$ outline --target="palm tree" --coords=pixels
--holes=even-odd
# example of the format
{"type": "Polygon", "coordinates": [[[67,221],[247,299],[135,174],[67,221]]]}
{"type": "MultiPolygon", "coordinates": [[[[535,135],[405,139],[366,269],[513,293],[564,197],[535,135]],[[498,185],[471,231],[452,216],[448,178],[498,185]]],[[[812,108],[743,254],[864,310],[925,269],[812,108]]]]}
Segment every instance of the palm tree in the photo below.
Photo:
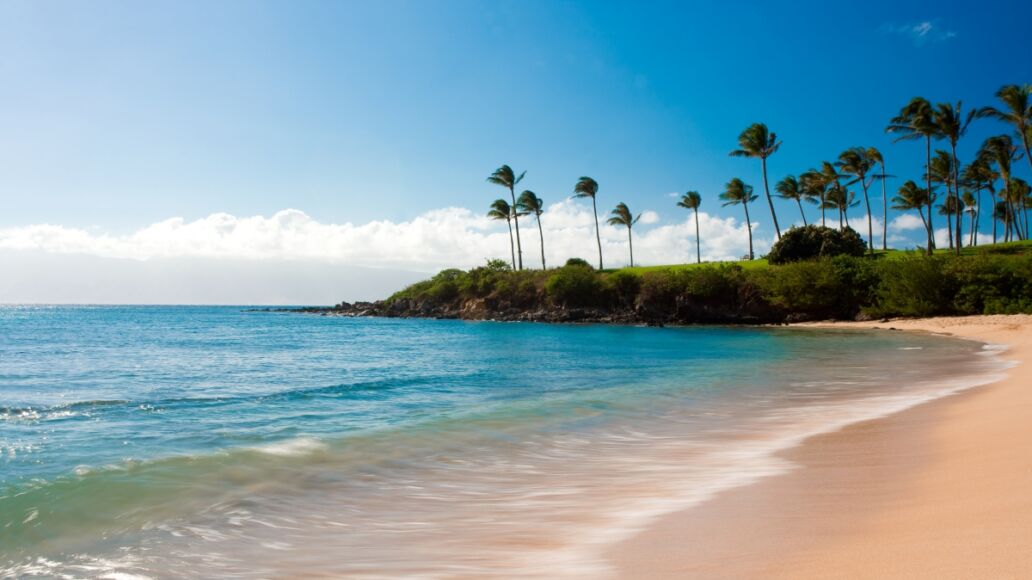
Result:
{"type": "MultiPolygon", "coordinates": [[[[889,124],[886,128],[886,132],[900,134],[896,141],[908,140],[924,138],[926,146],[926,189],[931,192],[931,178],[927,168],[931,162],[931,140],[939,136],[939,129],[934,122],[932,106],[927,100],[921,97],[915,97],[905,106],[901,110],[899,115],[891,119],[889,124]]],[[[934,228],[932,218],[931,200],[933,196],[928,195],[928,219],[926,224],[928,237],[927,251],[930,255],[934,248],[934,228]]]]}
{"type": "Polygon", "coordinates": [[[850,227],[848,221],[848,209],[855,207],[860,204],[854,192],[848,190],[841,184],[835,183],[827,193],[825,203],[829,209],[836,209],[839,214],[839,227],[840,231],[850,227]]]}
{"type": "MultiPolygon", "coordinates": [[[[940,136],[950,141],[952,160],[954,195],[959,205],[959,165],[956,152],[959,139],[965,134],[968,127],[978,112],[973,110],[964,115],[962,111],[962,102],[958,101],[955,105],[948,103],[937,103],[933,116],[935,124],[938,129],[940,136]]],[[[956,231],[956,253],[960,255],[961,245],[961,214],[958,210],[955,217],[956,231]]]]}
{"type": "MultiPolygon", "coordinates": [[[[933,183],[945,185],[947,190],[946,203],[953,199],[953,181],[954,173],[953,160],[949,153],[938,148],[931,160],[929,167],[930,178],[933,183]]],[[[947,218],[949,248],[953,250],[954,244],[952,220],[947,218]]],[[[940,212],[940,215],[944,215],[948,217],[952,216],[954,212],[945,213],[940,212]]]]}
{"type": "Polygon", "coordinates": [[[599,231],[596,198],[599,187],[597,182],[590,177],[581,177],[575,186],[574,191],[574,197],[580,198],[585,197],[590,197],[592,201],[595,221],[596,238],[598,243],[599,263],[599,270],[603,270],[602,250],[599,231]]]}
{"type": "Polygon", "coordinates": [[[1016,209],[1016,222],[1019,223],[1023,222],[1024,239],[1028,238],[1029,225],[1028,220],[1028,209],[1031,204],[1028,196],[1032,191],[1029,184],[1023,179],[1015,177],[1011,179],[1010,188],[1010,194],[1013,200],[1013,204],[1016,209]]]}
{"type": "Polygon", "coordinates": [[[534,215],[539,229],[542,269],[546,269],[543,233],[540,217],[543,212],[543,200],[530,190],[524,190],[517,201],[517,209],[527,215],[532,214],[534,215]]]}
{"type": "Polygon", "coordinates": [[[800,175],[799,180],[802,187],[806,193],[808,198],[817,202],[821,212],[821,223],[822,227],[826,226],[825,213],[825,197],[827,189],[827,182],[823,173],[815,169],[811,169],[800,175]]]}
{"type": "Polygon", "coordinates": [[[621,201],[611,213],[611,217],[606,221],[610,225],[622,225],[627,227],[630,256],[630,266],[634,267],[633,256],[633,250],[632,227],[637,223],[641,216],[641,213],[637,216],[633,216],[627,205],[621,201]]]}
{"type": "MultiPolygon", "coordinates": [[[[966,166],[963,175],[963,182],[969,187],[974,188],[974,203],[975,207],[973,220],[974,228],[972,232],[972,245],[978,246],[978,225],[980,224],[981,212],[981,193],[983,190],[992,188],[992,183],[997,177],[985,159],[981,157],[976,157],[975,161],[966,166]]],[[[991,193],[995,198],[995,192],[991,189],[991,193]]],[[[995,237],[995,221],[994,223],[994,239],[995,237]]]]}
{"type": "MultiPolygon", "coordinates": [[[[515,175],[513,170],[507,165],[503,165],[487,178],[488,182],[505,187],[510,191],[512,207],[516,207],[517,203],[514,191],[515,186],[522,180],[525,175],[525,171],[518,176],[515,175]]],[[[514,214],[513,219],[515,223],[516,246],[518,254],[518,269],[522,271],[522,252],[519,229],[518,215],[514,214]]]]}
{"type": "Polygon", "coordinates": [[[929,191],[918,186],[913,180],[907,180],[900,188],[896,196],[892,200],[893,204],[892,209],[905,211],[910,210],[916,210],[927,230],[927,221],[925,217],[923,209],[928,203],[929,191]]]}
{"type": "Polygon", "coordinates": [[[487,217],[496,220],[505,220],[509,228],[510,242],[510,247],[512,255],[512,264],[514,271],[516,268],[516,263],[515,248],[513,242],[513,237],[512,220],[514,216],[513,206],[503,199],[497,199],[491,205],[487,217]]]}
{"type": "Polygon", "coordinates": [[[687,191],[678,202],[676,206],[693,210],[695,222],[697,253],[697,263],[701,263],[701,243],[699,233],[698,209],[701,204],[701,195],[696,191],[687,191]]]}
{"type": "Polygon", "coordinates": [[[979,205],[976,195],[969,190],[965,190],[962,195],[961,199],[965,212],[969,214],[970,220],[968,243],[969,247],[976,246],[977,224],[979,205]]]}
{"type": "Polygon", "coordinates": [[[804,226],[808,225],[803,208],[802,202],[805,198],[809,203],[813,201],[805,186],[794,176],[788,175],[775,185],[775,190],[782,199],[796,200],[804,226]]]}
{"type": "MultiPolygon", "coordinates": [[[[939,207],[939,215],[945,216],[949,222],[954,215],[962,214],[964,210],[963,205],[958,205],[958,198],[951,195],[944,199],[943,203],[939,207]]],[[[954,248],[952,237],[949,245],[951,250],[954,248]]],[[[949,229],[949,234],[951,237],[953,231],[951,226],[949,229]]]]}
{"type": "Polygon", "coordinates": [[[777,237],[780,241],[780,230],[768,185],[767,170],[767,158],[778,150],[781,144],[777,139],[776,134],[769,131],[766,125],[761,123],[755,123],[743,131],[738,138],[740,149],[732,151],[729,155],[733,157],[742,157],[759,158],[761,162],[764,186],[765,191],[777,237]]]}
{"type": "Polygon", "coordinates": [[[1004,232],[1004,242],[1008,242],[1011,229],[1012,216],[1009,204],[1005,201],[1001,200],[995,204],[993,214],[994,220],[1003,223],[1005,231],[1004,232]]]}
{"type": "Polygon", "coordinates": [[[748,210],[748,204],[756,200],[758,196],[753,194],[753,187],[744,183],[740,178],[734,178],[725,185],[725,191],[719,195],[724,202],[723,206],[737,205],[742,204],[744,209],[746,218],[749,243],[749,260],[754,259],[753,244],[751,230],[751,222],[748,210]]]}
{"type": "Polygon", "coordinates": [[[868,188],[871,182],[867,182],[867,175],[874,168],[875,162],[870,156],[867,149],[860,147],[853,147],[840,154],[836,165],[842,172],[855,176],[854,180],[846,184],[859,183],[862,189],[867,212],[868,230],[868,240],[869,252],[873,255],[873,222],[868,193],[868,188]]]}
{"type": "Polygon", "coordinates": [[[881,152],[877,149],[873,147],[868,147],[867,153],[872,162],[880,164],[881,168],[881,173],[874,175],[873,177],[880,180],[882,185],[883,211],[883,234],[882,238],[883,252],[887,249],[888,199],[886,188],[886,183],[889,176],[886,171],[884,158],[881,152]]]}
{"type": "Polygon", "coordinates": [[[1025,155],[1032,168],[1032,152],[1030,152],[1030,142],[1032,142],[1032,93],[1032,85],[1019,86],[1014,84],[1002,86],[995,95],[1005,105],[1001,110],[994,107],[985,107],[978,111],[979,117],[992,117],[1012,124],[1022,142],[1025,155]]]}
{"type": "MultiPolygon", "coordinates": [[[[1003,199],[1012,215],[1016,212],[1012,202],[1011,187],[1011,174],[1012,162],[1018,158],[1018,150],[1009,135],[1000,135],[986,139],[981,148],[980,155],[995,164],[996,169],[1004,183],[1003,199]]],[[[1018,225],[1017,221],[1009,218],[1006,222],[1008,229],[1004,239],[1009,239],[1010,228],[1018,225]]],[[[1020,232],[1018,232],[1019,240],[1021,237],[1020,232]]]]}

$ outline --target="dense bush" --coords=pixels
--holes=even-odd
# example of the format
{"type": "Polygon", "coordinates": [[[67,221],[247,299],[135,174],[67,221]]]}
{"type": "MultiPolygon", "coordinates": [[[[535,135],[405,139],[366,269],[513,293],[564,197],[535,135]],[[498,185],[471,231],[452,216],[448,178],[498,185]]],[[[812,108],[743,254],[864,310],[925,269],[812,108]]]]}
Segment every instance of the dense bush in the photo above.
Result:
{"type": "Polygon", "coordinates": [[[786,231],[770,250],[767,259],[770,264],[783,264],[796,261],[839,256],[862,256],[868,248],[859,234],[851,228],[841,230],[815,225],[809,225],[802,227],[793,227],[786,231]]]}
{"type": "Polygon", "coordinates": [[[569,265],[556,270],[547,280],[544,287],[546,294],[553,304],[570,307],[584,307],[605,305],[606,299],[605,287],[600,276],[589,267],[581,265],[569,265]]]}
{"type": "Polygon", "coordinates": [[[565,266],[580,266],[585,267],[589,269],[593,269],[590,263],[585,260],[581,258],[569,258],[565,264],[565,266]]]}
{"type": "Polygon", "coordinates": [[[796,318],[854,318],[863,306],[869,303],[874,294],[873,285],[878,281],[870,261],[841,256],[833,259],[794,262],[775,268],[758,271],[757,278],[765,297],[771,304],[784,310],[786,315],[792,315],[796,318]]]}

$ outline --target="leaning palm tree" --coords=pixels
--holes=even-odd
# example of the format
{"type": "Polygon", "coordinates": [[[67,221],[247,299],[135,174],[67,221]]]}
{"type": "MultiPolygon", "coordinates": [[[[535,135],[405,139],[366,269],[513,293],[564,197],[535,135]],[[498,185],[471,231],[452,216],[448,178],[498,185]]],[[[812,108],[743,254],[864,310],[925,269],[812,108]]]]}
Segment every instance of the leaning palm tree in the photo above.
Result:
{"type": "Polygon", "coordinates": [[[676,206],[693,210],[695,221],[697,256],[697,263],[701,263],[701,244],[699,234],[699,230],[698,209],[701,204],[701,197],[699,193],[695,191],[687,191],[678,202],[676,206]]]}
{"type": "Polygon", "coordinates": [[[774,132],[770,132],[765,124],[755,123],[743,131],[738,138],[740,148],[729,153],[733,157],[760,158],[765,192],[777,237],[780,241],[780,230],[768,184],[767,171],[767,158],[778,150],[781,144],[774,132]]]}
{"type": "MultiPolygon", "coordinates": [[[[962,111],[962,102],[958,101],[955,105],[948,103],[941,103],[937,104],[933,114],[933,119],[941,137],[946,139],[950,142],[951,150],[953,175],[952,180],[954,188],[953,196],[959,205],[959,165],[956,152],[959,139],[965,134],[969,125],[978,112],[973,110],[964,115],[962,111]]],[[[961,243],[961,212],[957,211],[955,218],[956,239],[955,244],[957,254],[960,255],[961,243]]]]}
{"type": "MultiPolygon", "coordinates": [[[[515,175],[513,170],[507,165],[503,165],[487,178],[488,182],[505,187],[510,191],[512,206],[514,208],[518,205],[514,191],[515,186],[522,180],[525,175],[525,171],[518,176],[515,175]]],[[[522,271],[522,251],[520,239],[518,216],[514,214],[513,218],[515,225],[516,247],[518,255],[518,269],[522,271]]]]}
{"type": "Polygon", "coordinates": [[[775,190],[780,198],[796,201],[799,209],[804,226],[808,225],[802,203],[803,200],[810,202],[814,199],[810,196],[805,187],[795,176],[788,175],[775,185],[775,190]]]}
{"type": "Polygon", "coordinates": [[[487,217],[496,220],[505,220],[509,228],[510,246],[512,257],[512,266],[515,271],[516,268],[516,260],[515,249],[513,241],[513,236],[512,221],[515,215],[514,208],[505,199],[497,199],[491,205],[487,217]]]}
{"type": "MultiPolygon", "coordinates": [[[[964,206],[958,203],[958,198],[951,195],[944,199],[943,203],[939,207],[938,214],[946,217],[948,221],[952,220],[953,216],[960,214],[962,215],[964,211],[964,206]]],[[[950,249],[954,249],[952,237],[949,246],[950,244],[950,249]]],[[[952,227],[948,231],[949,235],[952,236],[952,227]]]]}
{"type": "MultiPolygon", "coordinates": [[[[929,172],[932,183],[945,186],[946,190],[946,197],[944,203],[955,203],[948,200],[954,199],[954,174],[953,159],[949,153],[937,148],[929,166],[929,172]]],[[[950,249],[954,249],[953,223],[951,219],[947,219],[948,243],[950,249]]],[[[954,212],[944,213],[940,211],[940,215],[951,217],[954,212]]]]}
{"type": "Polygon", "coordinates": [[[758,196],[753,194],[753,187],[744,183],[740,178],[734,178],[725,185],[725,191],[719,195],[724,202],[723,206],[737,205],[741,204],[744,208],[747,226],[749,245],[749,259],[754,260],[753,242],[751,231],[751,222],[748,209],[748,204],[756,200],[758,196]]]}
{"type": "MultiPolygon", "coordinates": [[[[1004,190],[1002,194],[1003,201],[1008,205],[1012,218],[1015,213],[1011,191],[1011,176],[1012,162],[1018,158],[1018,149],[1009,135],[1000,135],[986,139],[980,151],[979,156],[988,159],[995,165],[1004,185],[1004,190]]],[[[1009,227],[1017,227],[1018,222],[1010,217],[1006,222],[1008,231],[1005,237],[1009,239],[1009,227]]],[[[1017,236],[1021,239],[1020,231],[1017,236]]]]}
{"type": "Polygon", "coordinates": [[[633,256],[633,248],[632,229],[642,215],[633,216],[627,205],[621,201],[611,213],[611,217],[606,221],[610,225],[622,225],[627,228],[630,256],[630,266],[634,267],[633,256]]]}
{"type": "Polygon", "coordinates": [[[544,246],[543,233],[541,221],[541,216],[543,212],[543,200],[530,190],[524,190],[518,199],[516,205],[517,209],[527,215],[534,215],[539,229],[542,269],[546,269],[544,246]]]}
{"type": "Polygon", "coordinates": [[[888,201],[886,181],[890,176],[886,173],[884,157],[881,152],[877,149],[873,147],[868,147],[867,152],[870,159],[881,166],[881,172],[873,177],[881,181],[882,189],[883,211],[883,232],[882,241],[883,251],[887,250],[888,201]]]}
{"type": "Polygon", "coordinates": [[[868,188],[873,181],[869,182],[867,178],[869,173],[874,169],[875,161],[871,158],[867,149],[860,147],[853,147],[840,154],[836,165],[842,172],[854,176],[853,180],[845,185],[859,183],[862,189],[867,212],[868,230],[868,243],[869,251],[872,255],[874,251],[873,242],[873,222],[868,193],[868,188]]]}
{"type": "Polygon", "coordinates": [[[574,197],[590,197],[593,205],[593,211],[595,222],[596,237],[598,246],[599,260],[599,270],[603,270],[602,249],[599,232],[596,197],[599,187],[597,182],[590,177],[581,177],[575,186],[574,191],[574,197]]]}
{"type": "Polygon", "coordinates": [[[992,107],[985,107],[978,111],[978,115],[984,117],[992,117],[1012,124],[1021,140],[1025,155],[1032,168],[1032,152],[1030,152],[1030,144],[1032,144],[1032,85],[1021,86],[1012,84],[1001,87],[996,94],[997,98],[1005,105],[999,109],[992,107]]]}
{"type": "Polygon", "coordinates": [[[924,214],[924,208],[928,203],[929,191],[921,187],[911,180],[907,180],[900,188],[897,194],[892,200],[893,204],[892,209],[904,211],[915,210],[917,211],[926,230],[929,226],[924,214]]]}
{"type": "MultiPolygon", "coordinates": [[[[934,121],[932,105],[923,97],[915,97],[905,106],[901,109],[900,114],[890,120],[890,124],[886,128],[886,132],[900,134],[896,141],[908,140],[924,138],[926,147],[926,190],[931,191],[931,179],[927,169],[931,162],[931,140],[939,136],[939,130],[934,121]]],[[[927,251],[930,255],[934,249],[934,227],[932,221],[931,195],[929,195],[927,230],[927,251]]]]}
{"type": "MultiPolygon", "coordinates": [[[[1004,242],[1010,241],[1009,237],[1011,230],[1012,215],[1008,203],[1002,200],[995,203],[993,215],[994,221],[998,221],[1003,224],[1004,230],[1004,242]]],[[[994,231],[996,226],[994,225],[994,231]]]]}
{"type": "Polygon", "coordinates": [[[1010,192],[1015,210],[1015,222],[1021,224],[1024,235],[1024,239],[1028,239],[1029,226],[1028,217],[1028,209],[1030,205],[1029,195],[1032,193],[1032,189],[1026,181],[1020,178],[1012,177],[1010,185],[1010,192]]]}

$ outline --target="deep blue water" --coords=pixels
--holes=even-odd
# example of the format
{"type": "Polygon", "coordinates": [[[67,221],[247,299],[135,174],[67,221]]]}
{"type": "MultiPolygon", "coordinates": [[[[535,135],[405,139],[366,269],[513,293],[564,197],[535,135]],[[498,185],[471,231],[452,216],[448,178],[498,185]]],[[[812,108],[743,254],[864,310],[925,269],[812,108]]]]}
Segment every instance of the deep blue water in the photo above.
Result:
{"type": "Polygon", "coordinates": [[[743,328],[653,328],[345,318],[248,311],[242,307],[23,307],[0,307],[0,574],[94,576],[112,571],[146,577],[259,576],[308,573],[406,575],[461,569],[475,575],[531,575],[526,550],[506,551],[502,548],[542,522],[537,510],[557,519],[549,527],[569,553],[537,570],[545,576],[598,572],[584,552],[586,529],[619,528],[622,516],[599,508],[685,501],[714,482],[758,476],[773,468],[767,456],[784,442],[840,422],[955,388],[955,382],[990,365],[976,343],[892,333],[743,328]],[[721,454],[737,446],[743,451],[730,460],[721,454]]]}

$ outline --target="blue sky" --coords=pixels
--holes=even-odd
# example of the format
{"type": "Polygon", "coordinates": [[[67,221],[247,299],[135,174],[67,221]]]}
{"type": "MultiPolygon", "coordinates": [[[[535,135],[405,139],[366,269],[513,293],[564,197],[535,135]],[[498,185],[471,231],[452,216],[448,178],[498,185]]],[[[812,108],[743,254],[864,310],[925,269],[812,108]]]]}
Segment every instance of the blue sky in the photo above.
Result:
{"type": "MultiPolygon", "coordinates": [[[[893,145],[882,129],[911,96],[922,95],[934,101],[963,100],[966,106],[988,105],[1000,84],[1032,82],[1028,29],[1032,8],[1023,2],[712,3],[562,2],[3,2],[0,10],[0,229],[45,223],[121,235],[174,216],[196,221],[219,211],[238,216],[269,215],[293,207],[324,223],[402,222],[438,208],[460,206],[479,213],[503,192],[483,180],[501,162],[528,171],[525,184],[550,203],[568,196],[579,175],[591,175],[601,183],[599,203],[606,210],[618,201],[658,212],[657,225],[683,220],[668,194],[697,188],[707,212],[739,218],[739,208],[719,208],[716,196],[729,178],[738,176],[760,188],[759,163],[727,157],[741,129],[755,121],[765,121],[785,142],[770,164],[772,179],[804,170],[853,145],[876,146],[885,152],[890,172],[906,179],[920,176],[922,151],[914,142],[893,145]]],[[[960,147],[967,158],[986,135],[1007,130],[995,121],[981,121],[960,147]]],[[[758,235],[771,236],[769,218],[757,207],[758,235]]],[[[779,210],[794,217],[794,207],[778,201],[779,210]]],[[[1030,177],[1023,161],[1018,175],[1030,177]]]]}

